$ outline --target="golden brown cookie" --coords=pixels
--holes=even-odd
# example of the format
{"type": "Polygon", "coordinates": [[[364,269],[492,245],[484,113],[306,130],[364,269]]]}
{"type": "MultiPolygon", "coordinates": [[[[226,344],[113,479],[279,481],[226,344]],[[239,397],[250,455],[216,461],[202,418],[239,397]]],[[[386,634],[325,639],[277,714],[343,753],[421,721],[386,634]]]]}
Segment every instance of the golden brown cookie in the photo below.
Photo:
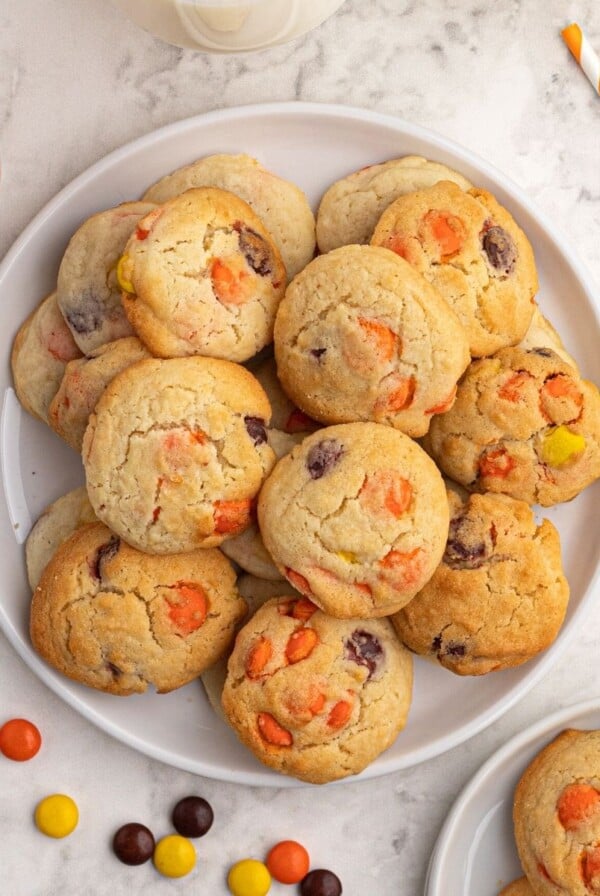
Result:
{"type": "Polygon", "coordinates": [[[534,891],[526,877],[522,877],[513,881],[501,890],[498,896],[535,896],[534,891]]]}
{"type": "Polygon", "coordinates": [[[468,190],[472,185],[462,175],[442,164],[414,155],[410,155],[367,166],[360,169],[335,182],[327,189],[320,202],[317,214],[317,241],[321,252],[325,253],[344,245],[368,243],[379,218],[386,208],[398,197],[433,185],[441,180],[454,181],[462,190],[468,190]]]}
{"type": "Polygon", "coordinates": [[[423,444],[447,475],[471,490],[503,493],[531,504],[536,503],[546,506],[569,500],[600,476],[600,396],[594,384],[580,378],[576,370],[548,348],[526,350],[517,347],[501,350],[494,356],[471,363],[460,384],[454,406],[446,413],[434,418],[423,444]]]}
{"type": "Polygon", "coordinates": [[[235,589],[235,575],[227,559],[217,550],[198,551],[162,557],[143,554],[128,545],[101,523],[92,523],[77,530],[59,547],[45,570],[33,596],[30,625],[33,647],[51,665],[66,676],[91,687],[117,695],[140,693],[152,685],[159,692],[166,692],[182,686],[195,678],[225,652],[233,638],[235,625],[245,612],[245,605],[235,589]]]}
{"type": "Polygon", "coordinates": [[[439,293],[409,264],[389,250],[370,246],[344,246],[315,259],[291,282],[277,313],[274,336],[278,376],[287,394],[305,413],[323,423],[343,423],[361,420],[386,423],[414,437],[425,435],[433,416],[448,409],[454,401],[457,382],[470,361],[467,337],[460,321],[439,293]]]}
{"type": "Polygon", "coordinates": [[[83,436],[91,414],[105,388],[115,375],[137,360],[150,357],[149,353],[136,336],[122,338],[102,345],[90,352],[89,356],[71,361],[67,364],[59,388],[50,405],[48,413],[48,421],[53,430],[77,451],[81,451],[83,436]]]}
{"type": "Polygon", "coordinates": [[[232,192],[248,203],[265,225],[279,248],[289,280],[305,266],[313,256],[315,247],[315,223],[313,214],[305,195],[296,185],[267,170],[255,159],[245,154],[217,154],[202,158],[164,177],[146,191],[144,200],[162,203],[191,188],[202,187],[214,187],[232,192]]]}
{"type": "Polygon", "coordinates": [[[118,274],[125,311],[134,329],[153,355],[166,358],[199,355],[242,361],[249,359],[271,341],[275,314],[286,287],[286,273],[279,251],[261,220],[243,200],[231,193],[213,188],[190,189],[159,206],[141,221],[126,246],[118,266],[118,274]]]}
{"type": "Polygon", "coordinates": [[[322,612],[305,597],[272,599],[258,610],[238,634],[230,660],[222,700],[224,712],[240,739],[261,762],[284,773],[312,783],[323,783],[359,773],[392,743],[405,724],[411,700],[412,684],[412,661],[409,653],[399,643],[388,620],[335,619],[322,612]]]}
{"type": "Polygon", "coordinates": [[[522,867],[536,896],[555,896],[560,893],[576,896],[592,896],[600,891],[600,731],[583,731],[570,729],[564,731],[538,753],[522,775],[515,792],[513,810],[515,838],[522,867]]]}
{"type": "Polygon", "coordinates": [[[377,423],[350,423],[325,428],[307,437],[277,464],[260,491],[258,517],[263,540],[278,569],[295,587],[328,613],[339,618],[384,616],[400,610],[424,585],[441,560],[448,532],[448,503],[441,474],[422,449],[405,434],[377,423]]]}
{"type": "Polygon", "coordinates": [[[502,495],[472,495],[464,500],[449,489],[450,521],[448,539],[442,561],[427,584],[406,606],[391,618],[399,637],[413,652],[436,659],[443,667],[461,675],[478,675],[519,665],[546,649],[555,639],[564,619],[569,597],[569,587],[562,569],[559,533],[549,520],[543,520],[538,527],[529,505],[502,495]]]}
{"type": "Polygon", "coordinates": [[[517,344],[527,332],[534,309],[533,300],[538,288],[536,267],[531,245],[508,211],[500,205],[490,193],[474,188],[465,192],[454,183],[443,181],[434,186],[399,198],[382,214],[372,238],[372,245],[388,247],[402,256],[433,284],[456,312],[468,335],[471,354],[476,357],[487,356],[503,347],[517,344]]]}
{"type": "Polygon", "coordinates": [[[226,538],[239,534],[250,525],[255,498],[276,457],[267,442],[266,428],[270,414],[269,403],[260,385],[245,368],[227,361],[196,357],[176,359],[147,359],[136,362],[117,375],[101,395],[84,436],[83,457],[89,498],[98,517],[130,544],[150,553],[171,553],[216,546],[226,538]]]}
{"type": "Polygon", "coordinates": [[[11,366],[16,394],[20,402],[29,413],[47,423],[50,404],[58,389],[68,362],[81,356],[81,352],[75,343],[58,307],[55,293],[51,293],[40,304],[26,319],[18,331],[13,343],[11,357],[11,366]]]}

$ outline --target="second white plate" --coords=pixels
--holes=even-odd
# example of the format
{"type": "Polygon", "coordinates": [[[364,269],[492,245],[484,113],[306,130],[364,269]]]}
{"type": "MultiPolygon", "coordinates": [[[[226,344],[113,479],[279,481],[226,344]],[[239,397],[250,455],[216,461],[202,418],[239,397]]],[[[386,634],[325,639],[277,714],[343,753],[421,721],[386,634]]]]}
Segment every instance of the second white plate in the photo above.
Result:
{"type": "Polygon", "coordinates": [[[457,799],[441,831],[431,860],[426,887],[426,896],[496,896],[503,886],[522,875],[513,835],[512,810],[514,790],[522,773],[538,752],[566,728],[585,729],[600,729],[600,698],[571,706],[545,718],[509,741],[486,762],[457,799]]]}

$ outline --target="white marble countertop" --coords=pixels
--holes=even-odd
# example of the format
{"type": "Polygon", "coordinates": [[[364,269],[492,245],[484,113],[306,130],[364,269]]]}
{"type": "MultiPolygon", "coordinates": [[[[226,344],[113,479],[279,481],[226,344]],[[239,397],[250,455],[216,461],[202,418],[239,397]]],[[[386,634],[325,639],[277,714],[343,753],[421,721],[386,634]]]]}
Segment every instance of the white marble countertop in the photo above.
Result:
{"type": "MultiPolygon", "coordinates": [[[[248,56],[209,56],[163,44],[131,24],[105,0],[60,0],[3,0],[0,12],[0,221],[0,257],[48,199],[80,172],[113,149],[164,124],[220,107],[279,100],[306,100],[349,104],[393,114],[434,130],[472,150],[512,177],[548,216],[558,221],[596,280],[600,280],[600,101],[563,46],[559,33],[572,16],[586,26],[595,48],[600,48],[600,7],[592,0],[566,4],[560,0],[518,0],[487,5],[476,0],[350,0],[322,27],[288,45],[248,56]]],[[[310,847],[314,867],[329,867],[339,873],[347,896],[422,895],[427,865],[439,829],[456,795],[486,758],[515,733],[554,710],[599,694],[597,667],[600,600],[588,620],[544,680],[494,724],[460,747],[414,768],[371,781],[327,788],[258,789],[199,778],[138,754],[84,720],[42,685],[0,635],[0,722],[20,715],[36,721],[44,737],[43,749],[32,762],[19,764],[0,758],[0,889],[5,896],[54,896],[179,893],[226,894],[225,875],[230,863],[245,856],[261,857],[275,840],[293,836],[310,847]],[[170,830],[169,811],[176,799],[189,793],[201,793],[213,804],[216,820],[211,833],[198,843],[199,865],[190,876],[174,882],[160,877],[151,865],[128,869],[113,858],[109,842],[118,825],[133,819],[145,820],[159,837],[170,830]],[[32,810],[40,797],[59,790],[75,797],[82,817],[76,833],[62,841],[45,840],[33,827],[32,810]]],[[[273,895],[293,889],[274,884],[273,895]]]]}

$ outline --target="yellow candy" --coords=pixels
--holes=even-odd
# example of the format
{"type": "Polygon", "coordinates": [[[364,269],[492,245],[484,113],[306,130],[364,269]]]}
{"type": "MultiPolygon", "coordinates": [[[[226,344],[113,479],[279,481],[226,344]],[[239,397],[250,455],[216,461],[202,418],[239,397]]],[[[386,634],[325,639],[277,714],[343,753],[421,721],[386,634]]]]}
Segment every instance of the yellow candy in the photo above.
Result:
{"type": "Polygon", "coordinates": [[[549,432],[543,439],[541,453],[542,461],[552,467],[559,468],[572,462],[585,450],[586,442],[584,437],[571,431],[567,426],[560,425],[549,432]]]}
{"type": "Polygon", "coordinates": [[[270,889],[271,883],[271,876],[265,864],[257,860],[251,859],[243,859],[232,866],[228,875],[227,881],[230,892],[235,896],[266,896],[270,889]]]}
{"type": "Polygon", "coordinates": [[[129,262],[129,256],[125,254],[118,259],[116,270],[117,281],[121,289],[128,293],[135,294],[135,289],[131,282],[127,277],[124,269],[126,264],[129,262]]]}
{"type": "Polygon", "coordinates": [[[338,551],[337,554],[341,559],[347,562],[354,564],[358,562],[357,556],[354,552],[346,551],[338,551]]]}
{"type": "Polygon", "coordinates": [[[78,823],[79,815],[77,805],[69,796],[62,794],[53,794],[40,801],[35,810],[35,822],[39,830],[47,836],[55,838],[62,838],[72,833],[78,823]]]}
{"type": "Polygon", "coordinates": [[[165,876],[175,878],[185,876],[194,868],[196,861],[196,853],[193,845],[188,838],[176,834],[165,836],[156,845],[153,858],[154,865],[159,872],[165,876]]]}

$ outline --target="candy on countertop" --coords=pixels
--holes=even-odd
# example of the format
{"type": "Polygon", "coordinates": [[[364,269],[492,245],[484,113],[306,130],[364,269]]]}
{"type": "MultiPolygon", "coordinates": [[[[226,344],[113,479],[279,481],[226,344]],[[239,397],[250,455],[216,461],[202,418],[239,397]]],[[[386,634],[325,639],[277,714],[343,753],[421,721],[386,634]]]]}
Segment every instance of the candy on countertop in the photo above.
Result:
{"type": "Polygon", "coordinates": [[[117,858],[126,865],[139,865],[149,860],[153,855],[155,847],[155,841],[152,832],[145,826],[139,823],[133,822],[124,825],[118,829],[113,838],[113,850],[117,858]]]}
{"type": "Polygon", "coordinates": [[[283,840],[274,845],[269,852],[266,859],[266,865],[272,877],[279,882],[286,884],[298,883],[307,875],[310,865],[309,853],[298,841],[288,840],[283,840]]]}
{"type": "Polygon", "coordinates": [[[41,735],[37,727],[28,720],[21,718],[14,718],[6,722],[0,729],[0,752],[6,757],[15,761],[26,761],[34,757],[40,749],[41,743],[41,735]]]}
{"type": "Polygon", "coordinates": [[[177,832],[184,837],[195,838],[203,836],[211,828],[214,818],[212,807],[205,799],[195,796],[189,796],[180,800],[175,806],[172,813],[172,822],[177,832]]]}
{"type": "Polygon", "coordinates": [[[326,869],[317,869],[312,871],[302,880],[300,888],[301,896],[341,896],[342,892],[342,886],[338,877],[332,872],[326,869]]]}
{"type": "Polygon", "coordinates": [[[77,805],[70,797],[64,794],[52,794],[40,801],[36,807],[34,816],[36,825],[41,832],[50,837],[57,838],[62,838],[71,834],[78,824],[79,816],[77,805]]]}
{"type": "Polygon", "coordinates": [[[183,877],[192,871],[196,863],[196,851],[190,840],[178,834],[164,836],[157,844],[154,851],[153,861],[156,868],[162,875],[172,878],[183,877]]]}
{"type": "Polygon", "coordinates": [[[266,896],[270,889],[271,883],[271,876],[265,864],[257,860],[251,859],[243,859],[234,864],[230,869],[227,879],[227,883],[232,896],[266,896]]]}

